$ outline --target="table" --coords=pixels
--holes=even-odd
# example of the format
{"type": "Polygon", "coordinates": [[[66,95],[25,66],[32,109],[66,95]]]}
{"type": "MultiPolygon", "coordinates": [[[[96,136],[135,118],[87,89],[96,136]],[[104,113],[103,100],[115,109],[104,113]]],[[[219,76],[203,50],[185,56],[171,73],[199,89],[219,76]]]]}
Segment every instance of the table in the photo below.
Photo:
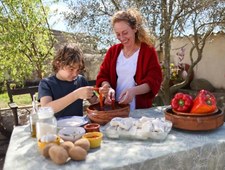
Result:
{"type": "MultiPolygon", "coordinates": [[[[153,169],[151,170],[184,169],[202,169],[217,170],[224,169],[225,165],[225,124],[216,130],[204,132],[194,132],[172,129],[165,141],[159,142],[147,140],[148,141],[130,140],[115,140],[104,138],[102,143],[101,148],[92,150],[89,152],[85,161],[71,161],[64,165],[56,165],[50,160],[45,158],[38,152],[36,140],[31,138],[27,126],[18,126],[14,128],[6,156],[4,166],[4,170],[37,170],[42,169],[72,170],[76,169],[83,170],[113,169],[120,170],[145,170],[153,169]]],[[[130,113],[130,116],[140,118],[141,116],[160,117],[164,116],[164,109],[167,107],[156,107],[149,109],[142,109],[136,110],[130,113]]]]}

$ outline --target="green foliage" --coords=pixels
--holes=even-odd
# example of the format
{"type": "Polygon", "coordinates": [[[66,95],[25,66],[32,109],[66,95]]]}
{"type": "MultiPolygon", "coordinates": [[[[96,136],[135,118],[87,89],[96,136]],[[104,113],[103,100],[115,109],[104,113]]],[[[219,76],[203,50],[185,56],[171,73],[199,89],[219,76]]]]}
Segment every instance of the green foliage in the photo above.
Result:
{"type": "Polygon", "coordinates": [[[9,100],[7,93],[4,93],[0,94],[0,108],[4,108],[8,107],[8,104],[6,104],[10,101],[9,100]]]}
{"type": "Polygon", "coordinates": [[[0,30],[1,34],[0,41],[0,82],[10,79],[14,81],[21,82],[25,80],[29,79],[34,76],[41,79],[45,73],[49,71],[49,68],[46,64],[52,59],[53,53],[53,46],[55,41],[50,30],[48,26],[47,17],[48,10],[45,8],[40,0],[9,0],[5,1],[0,1],[0,30]]]}
{"type": "MultiPolygon", "coordinates": [[[[175,81],[173,80],[178,80],[179,78],[178,72],[179,68],[173,63],[170,63],[170,80],[175,81]]],[[[162,64],[161,68],[162,66],[162,72],[164,73],[165,72],[165,68],[162,64]]]]}

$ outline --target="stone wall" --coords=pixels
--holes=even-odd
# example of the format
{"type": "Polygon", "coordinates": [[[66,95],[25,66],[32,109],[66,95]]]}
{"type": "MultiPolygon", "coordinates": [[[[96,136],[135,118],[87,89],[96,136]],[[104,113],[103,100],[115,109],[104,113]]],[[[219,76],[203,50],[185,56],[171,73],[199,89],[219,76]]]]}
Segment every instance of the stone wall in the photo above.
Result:
{"type": "Polygon", "coordinates": [[[99,71],[100,66],[102,62],[104,55],[96,54],[84,54],[85,70],[86,70],[84,74],[88,81],[89,80],[96,80],[96,77],[99,71]]]}

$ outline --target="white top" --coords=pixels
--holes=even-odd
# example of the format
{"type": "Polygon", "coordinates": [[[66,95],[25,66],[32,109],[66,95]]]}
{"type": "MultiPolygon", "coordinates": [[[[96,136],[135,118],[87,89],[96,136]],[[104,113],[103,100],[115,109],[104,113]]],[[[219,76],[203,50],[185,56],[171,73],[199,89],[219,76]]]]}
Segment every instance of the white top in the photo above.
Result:
{"type": "MultiPolygon", "coordinates": [[[[139,48],[133,55],[128,58],[125,57],[122,49],[117,60],[116,70],[117,76],[118,74],[116,93],[116,100],[119,101],[119,97],[122,92],[122,91],[135,86],[136,82],[135,82],[134,78],[136,71],[138,57],[140,49],[139,48]]],[[[130,104],[130,109],[131,111],[135,109],[136,108],[135,101],[135,96],[130,104]]]]}

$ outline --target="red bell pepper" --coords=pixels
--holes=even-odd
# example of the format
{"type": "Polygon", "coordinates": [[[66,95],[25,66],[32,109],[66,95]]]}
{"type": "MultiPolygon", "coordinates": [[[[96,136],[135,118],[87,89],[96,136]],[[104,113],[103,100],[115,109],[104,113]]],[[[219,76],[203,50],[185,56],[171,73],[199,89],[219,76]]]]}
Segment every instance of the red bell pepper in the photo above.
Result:
{"type": "Polygon", "coordinates": [[[103,103],[104,103],[103,100],[103,94],[99,92],[99,88],[94,88],[94,91],[93,91],[95,95],[99,98],[100,110],[103,110],[103,106],[104,108],[103,103]]]}
{"type": "Polygon", "coordinates": [[[191,110],[191,113],[207,113],[214,112],[216,109],[217,108],[216,103],[216,99],[214,95],[208,91],[206,90],[201,90],[197,95],[195,99],[194,98],[193,106],[191,110]]]}
{"type": "Polygon", "coordinates": [[[176,94],[172,100],[171,103],[172,110],[173,108],[175,111],[182,112],[188,112],[190,111],[193,104],[193,100],[192,96],[188,95],[189,94],[180,93],[176,93],[176,94]]]}

